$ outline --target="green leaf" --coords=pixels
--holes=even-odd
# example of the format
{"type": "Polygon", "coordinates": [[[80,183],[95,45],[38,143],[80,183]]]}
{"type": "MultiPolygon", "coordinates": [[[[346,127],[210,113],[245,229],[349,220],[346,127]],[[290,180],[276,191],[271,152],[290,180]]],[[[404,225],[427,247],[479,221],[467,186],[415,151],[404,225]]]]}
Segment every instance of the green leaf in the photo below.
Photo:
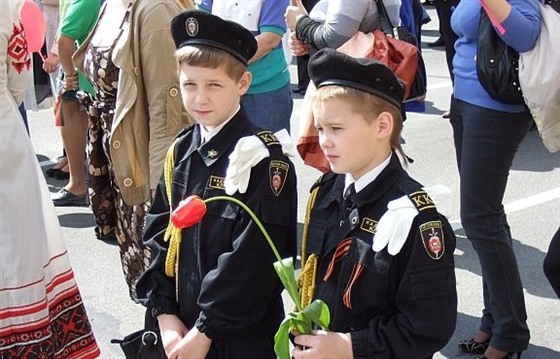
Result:
{"type": "Polygon", "coordinates": [[[315,300],[307,306],[303,311],[303,314],[312,322],[320,327],[324,330],[328,330],[328,327],[330,323],[330,312],[328,306],[323,301],[319,300],[315,300]]]}
{"type": "Polygon", "coordinates": [[[327,330],[330,323],[330,314],[328,306],[322,300],[315,300],[301,311],[297,312],[290,312],[286,317],[280,326],[275,336],[275,344],[274,346],[276,354],[279,359],[290,359],[289,332],[294,329],[301,334],[311,334],[312,330],[314,324],[320,327],[324,330],[327,330]]]}
{"type": "Polygon", "coordinates": [[[291,357],[290,353],[289,340],[289,333],[292,327],[291,318],[286,318],[282,323],[279,328],[276,334],[274,339],[275,343],[274,348],[276,354],[279,359],[290,359],[291,357]]]}
{"type": "Polygon", "coordinates": [[[293,262],[293,258],[289,257],[276,262],[273,265],[284,287],[287,291],[290,297],[295,304],[298,309],[298,311],[301,310],[300,305],[300,298],[295,277],[295,272],[293,262]]]}

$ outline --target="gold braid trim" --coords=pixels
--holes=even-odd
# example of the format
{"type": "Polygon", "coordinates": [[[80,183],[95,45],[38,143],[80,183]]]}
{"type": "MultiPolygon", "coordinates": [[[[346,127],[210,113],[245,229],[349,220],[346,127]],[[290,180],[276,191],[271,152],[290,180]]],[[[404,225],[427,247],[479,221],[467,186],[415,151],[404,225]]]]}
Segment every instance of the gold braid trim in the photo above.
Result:
{"type": "Polygon", "coordinates": [[[298,282],[300,289],[301,307],[305,307],[310,304],[314,293],[315,287],[318,258],[317,254],[311,254],[309,258],[306,257],[309,225],[311,211],[315,203],[319,187],[318,185],[311,193],[307,204],[303,232],[302,236],[301,255],[302,270],[298,282]]]}
{"type": "Polygon", "coordinates": [[[173,210],[171,200],[172,202],[172,179],[175,157],[175,150],[176,140],[167,151],[164,164],[164,179],[166,192],[167,194],[170,211],[169,222],[164,237],[164,242],[170,241],[165,263],[165,274],[170,277],[175,277],[178,269],[179,255],[179,247],[181,240],[181,229],[176,227],[173,223],[171,217],[173,210]]]}
{"type": "Polygon", "coordinates": [[[318,260],[318,256],[315,254],[311,254],[305,264],[301,272],[299,279],[300,289],[301,307],[303,308],[310,304],[313,298],[315,288],[316,280],[316,276],[318,260]]]}

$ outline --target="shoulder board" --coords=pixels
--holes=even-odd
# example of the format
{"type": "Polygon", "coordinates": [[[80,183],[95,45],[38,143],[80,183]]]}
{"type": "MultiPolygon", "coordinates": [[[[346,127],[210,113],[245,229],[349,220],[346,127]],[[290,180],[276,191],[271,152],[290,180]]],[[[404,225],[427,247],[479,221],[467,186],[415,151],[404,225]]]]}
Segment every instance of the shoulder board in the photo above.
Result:
{"type": "Polygon", "coordinates": [[[311,192],[316,188],[321,186],[326,183],[335,179],[337,175],[338,174],[336,174],[332,172],[329,172],[322,174],[312,186],[311,185],[310,192],[311,192]]]}
{"type": "Polygon", "coordinates": [[[192,124],[187,126],[179,132],[175,138],[175,139],[179,139],[179,138],[183,137],[194,129],[194,124],[192,124]]]}
{"type": "Polygon", "coordinates": [[[420,212],[428,210],[436,210],[436,207],[431,197],[425,191],[420,189],[413,192],[407,195],[411,201],[418,210],[420,212]]]}
{"type": "Polygon", "coordinates": [[[271,131],[264,130],[259,132],[256,135],[259,140],[267,147],[281,146],[280,142],[277,138],[271,131]]]}

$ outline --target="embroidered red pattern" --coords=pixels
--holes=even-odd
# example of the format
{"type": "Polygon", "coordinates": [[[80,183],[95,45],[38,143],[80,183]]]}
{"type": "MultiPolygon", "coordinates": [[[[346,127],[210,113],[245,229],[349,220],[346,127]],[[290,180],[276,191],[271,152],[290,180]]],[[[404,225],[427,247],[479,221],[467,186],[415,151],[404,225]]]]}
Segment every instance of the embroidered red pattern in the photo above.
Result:
{"type": "Polygon", "coordinates": [[[26,326],[22,326],[14,330],[9,331],[0,337],[0,358],[15,358],[54,359],[73,358],[88,359],[97,358],[100,353],[93,335],[82,300],[76,287],[54,302],[49,305],[49,317],[39,323],[30,323],[26,326]]]}
{"type": "Polygon", "coordinates": [[[13,27],[12,34],[9,39],[8,46],[8,56],[12,59],[11,63],[17,71],[20,74],[25,67],[29,70],[31,65],[31,61],[28,50],[27,43],[25,38],[23,26],[20,21],[19,27],[14,22],[13,27]]]}

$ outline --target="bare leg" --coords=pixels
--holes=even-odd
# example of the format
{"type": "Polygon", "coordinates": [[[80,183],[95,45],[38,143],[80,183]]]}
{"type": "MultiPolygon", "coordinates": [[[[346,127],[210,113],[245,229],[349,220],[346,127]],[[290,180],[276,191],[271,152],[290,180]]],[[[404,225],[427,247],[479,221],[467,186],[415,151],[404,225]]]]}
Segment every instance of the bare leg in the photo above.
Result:
{"type": "Polygon", "coordinates": [[[78,103],[73,101],[63,100],[62,107],[63,114],[65,121],[61,131],[67,156],[70,174],[69,181],[65,188],[73,194],[79,196],[85,195],[87,191],[87,187],[85,173],[85,153],[87,126],[87,115],[84,111],[80,111],[78,103]]]}

